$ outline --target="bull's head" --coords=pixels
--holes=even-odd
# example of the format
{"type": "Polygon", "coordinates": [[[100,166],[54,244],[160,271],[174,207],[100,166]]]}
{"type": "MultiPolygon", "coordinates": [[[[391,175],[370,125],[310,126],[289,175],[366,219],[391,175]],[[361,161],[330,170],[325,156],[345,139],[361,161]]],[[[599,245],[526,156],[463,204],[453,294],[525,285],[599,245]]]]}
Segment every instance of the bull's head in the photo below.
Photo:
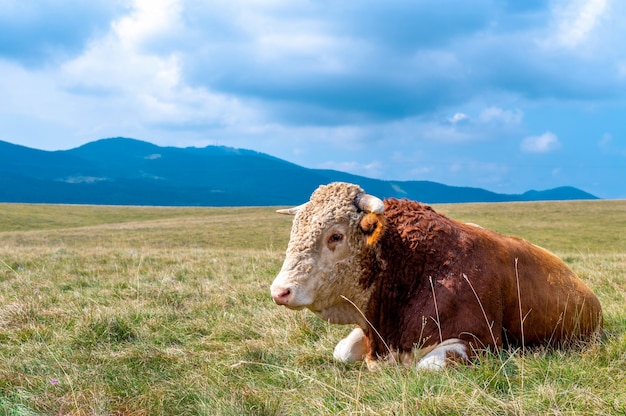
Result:
{"type": "Polygon", "coordinates": [[[312,194],[310,201],[298,207],[278,211],[281,213],[295,215],[285,260],[281,269],[271,286],[270,291],[275,303],[293,309],[308,308],[324,319],[337,323],[355,323],[354,308],[348,304],[346,297],[357,304],[362,304],[367,293],[358,287],[359,276],[363,273],[361,259],[368,248],[372,248],[384,231],[383,202],[379,199],[367,194],[357,185],[342,183],[333,183],[319,188],[312,194]]]}

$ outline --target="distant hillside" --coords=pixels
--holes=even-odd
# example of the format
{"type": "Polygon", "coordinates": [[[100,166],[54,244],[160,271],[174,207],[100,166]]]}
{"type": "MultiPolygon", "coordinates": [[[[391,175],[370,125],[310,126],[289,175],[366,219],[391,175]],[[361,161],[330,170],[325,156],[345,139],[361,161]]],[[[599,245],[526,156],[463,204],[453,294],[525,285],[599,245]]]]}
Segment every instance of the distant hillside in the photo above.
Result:
{"type": "Polygon", "coordinates": [[[521,195],[498,194],[480,188],[454,187],[427,181],[387,181],[372,179],[337,171],[308,169],[259,152],[220,146],[197,148],[160,147],[150,143],[126,138],[101,139],[67,151],[42,151],[0,141],[0,202],[108,204],[114,205],[216,206],[292,205],[306,201],[314,189],[321,184],[337,181],[356,182],[370,193],[382,197],[404,197],[429,203],[460,202],[491,202],[545,200],[598,199],[592,195],[573,187],[565,187],[542,191],[529,191],[521,195]]]}

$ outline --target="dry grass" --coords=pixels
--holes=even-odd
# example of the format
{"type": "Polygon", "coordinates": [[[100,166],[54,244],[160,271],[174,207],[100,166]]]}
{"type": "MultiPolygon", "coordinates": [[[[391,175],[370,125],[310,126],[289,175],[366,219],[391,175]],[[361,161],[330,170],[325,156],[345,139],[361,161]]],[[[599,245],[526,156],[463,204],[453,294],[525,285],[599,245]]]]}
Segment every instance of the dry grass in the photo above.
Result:
{"type": "Polygon", "coordinates": [[[289,234],[290,219],[265,208],[234,209],[0,205],[0,415],[69,414],[188,415],[295,414],[622,414],[626,412],[626,227],[626,201],[564,203],[446,205],[437,208],[455,218],[525,237],[559,254],[598,294],[605,310],[606,334],[602,341],[571,351],[538,350],[522,354],[515,350],[481,357],[475,365],[448,369],[436,374],[391,367],[370,373],[363,364],[343,365],[332,361],[332,347],[350,328],[327,324],[305,311],[296,313],[274,306],[268,294],[268,286],[279,269],[289,234]]]}

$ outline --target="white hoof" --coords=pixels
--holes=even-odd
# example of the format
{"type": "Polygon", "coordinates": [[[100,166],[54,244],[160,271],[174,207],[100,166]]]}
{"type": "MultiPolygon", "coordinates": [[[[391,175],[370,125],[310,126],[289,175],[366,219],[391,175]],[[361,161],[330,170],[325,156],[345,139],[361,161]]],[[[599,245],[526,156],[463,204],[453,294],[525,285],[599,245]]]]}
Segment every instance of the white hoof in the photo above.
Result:
{"type": "Polygon", "coordinates": [[[333,353],[334,360],[345,363],[358,361],[364,359],[366,353],[365,342],[365,335],[361,328],[357,327],[356,326],[348,336],[340,341],[336,346],[333,353]]]}
{"type": "Polygon", "coordinates": [[[438,345],[421,359],[419,361],[416,366],[417,370],[428,370],[435,371],[443,369],[447,364],[449,354],[453,356],[462,358],[467,361],[468,357],[467,345],[460,340],[455,338],[446,340],[438,345]]]}

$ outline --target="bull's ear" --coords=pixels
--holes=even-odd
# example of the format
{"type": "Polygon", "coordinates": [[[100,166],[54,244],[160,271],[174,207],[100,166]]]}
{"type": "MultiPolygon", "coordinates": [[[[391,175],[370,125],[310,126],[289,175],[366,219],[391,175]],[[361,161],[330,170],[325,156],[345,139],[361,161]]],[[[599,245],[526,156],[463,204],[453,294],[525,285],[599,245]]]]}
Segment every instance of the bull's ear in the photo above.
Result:
{"type": "Polygon", "coordinates": [[[386,224],[386,218],[382,214],[368,213],[364,215],[359,224],[361,229],[367,236],[366,244],[370,246],[376,244],[380,239],[384,233],[386,224]]]}

